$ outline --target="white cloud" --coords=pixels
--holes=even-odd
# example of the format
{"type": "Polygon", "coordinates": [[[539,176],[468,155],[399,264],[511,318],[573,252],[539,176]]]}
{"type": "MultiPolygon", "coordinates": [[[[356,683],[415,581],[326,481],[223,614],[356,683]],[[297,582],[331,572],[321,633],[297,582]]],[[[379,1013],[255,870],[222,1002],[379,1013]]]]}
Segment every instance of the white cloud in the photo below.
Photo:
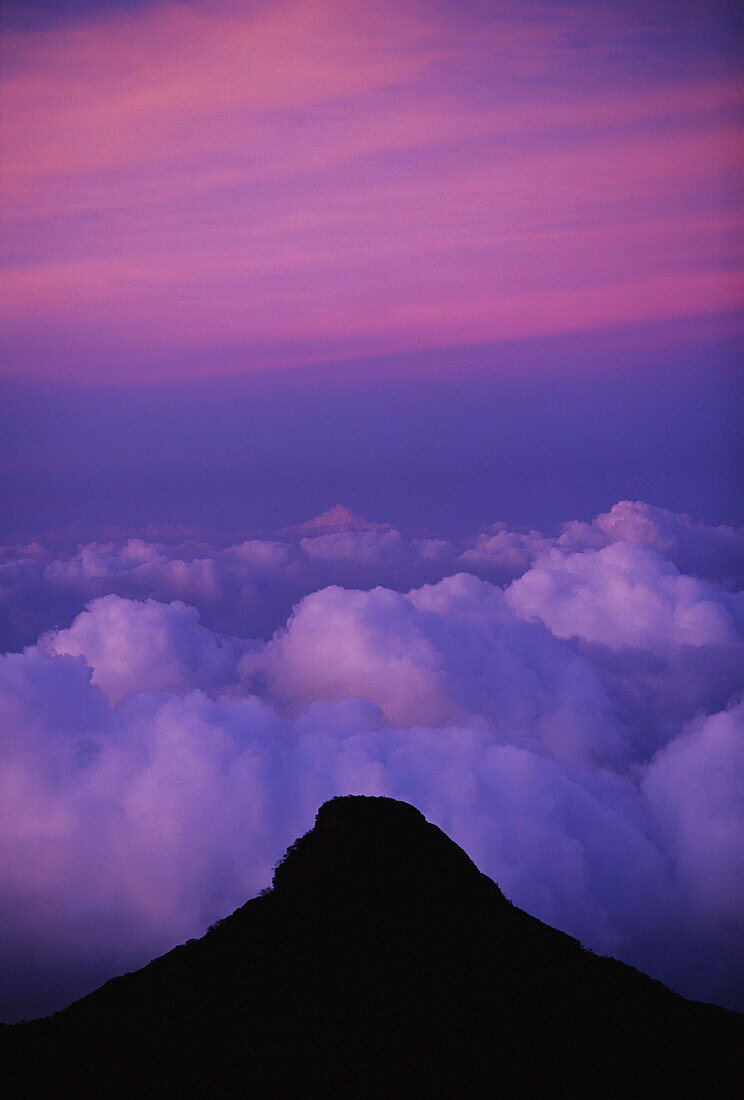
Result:
{"type": "Polygon", "coordinates": [[[46,634],[40,645],[50,653],[83,657],[93,671],[93,681],[100,685],[110,700],[115,703],[132,691],[182,691],[196,688],[215,690],[237,679],[236,661],[244,646],[231,639],[222,638],[199,625],[199,614],[196,609],[178,601],[167,604],[126,600],[113,594],[95,600],[75,620],[69,629],[46,634]]]}
{"type": "Polygon", "coordinates": [[[653,551],[622,541],[600,550],[590,549],[568,555],[555,548],[537,560],[530,570],[510,586],[505,597],[512,608],[524,618],[539,617],[556,636],[566,638],[576,636],[613,647],[633,646],[659,652],[681,646],[722,646],[743,644],[738,625],[744,618],[742,596],[725,594],[708,583],[679,573],[675,567],[653,551]]]}
{"type": "Polygon", "coordinates": [[[724,525],[712,526],[696,522],[688,516],[678,514],[638,501],[623,500],[614,505],[608,513],[601,514],[590,523],[571,522],[565,525],[557,544],[571,549],[601,548],[614,542],[625,541],[648,547],[669,560],[682,572],[714,580],[732,589],[744,587],[744,531],[724,525]]]}

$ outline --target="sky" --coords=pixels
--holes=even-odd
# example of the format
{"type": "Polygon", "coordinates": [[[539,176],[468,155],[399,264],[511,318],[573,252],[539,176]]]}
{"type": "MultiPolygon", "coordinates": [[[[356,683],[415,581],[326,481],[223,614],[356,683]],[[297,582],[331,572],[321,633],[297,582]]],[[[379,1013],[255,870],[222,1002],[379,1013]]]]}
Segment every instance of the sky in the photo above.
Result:
{"type": "Polygon", "coordinates": [[[500,518],[552,527],[571,517],[588,518],[622,498],[645,499],[715,522],[744,522],[738,409],[742,336],[740,20],[728,3],[537,4],[296,0],[250,3],[9,2],[2,10],[3,251],[1,281],[4,505],[1,535],[73,523],[188,522],[271,529],[344,503],[366,514],[440,530],[500,518]]]}
{"type": "Polygon", "coordinates": [[[0,1019],[48,1011],[204,928],[268,883],[272,866],[327,796],[358,792],[406,797],[453,836],[519,906],[693,995],[744,1009],[744,867],[744,533],[741,16],[726,2],[509,3],[496,0],[242,0],[233,2],[5,1],[0,14],[3,253],[0,258],[0,637],[2,922],[0,1019]]]}
{"type": "Polygon", "coordinates": [[[8,10],[4,35],[5,252],[3,305],[7,373],[80,383],[145,382],[477,344],[737,312],[741,307],[739,154],[742,88],[735,66],[737,38],[723,5],[552,5],[290,2],[73,5],[8,10]]]}

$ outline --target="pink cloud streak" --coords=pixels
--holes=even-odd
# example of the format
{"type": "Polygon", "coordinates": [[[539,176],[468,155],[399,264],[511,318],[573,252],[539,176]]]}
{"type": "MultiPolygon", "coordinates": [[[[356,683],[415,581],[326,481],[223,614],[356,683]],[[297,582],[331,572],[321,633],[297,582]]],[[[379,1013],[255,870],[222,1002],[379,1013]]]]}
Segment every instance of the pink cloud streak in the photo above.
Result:
{"type": "Polygon", "coordinates": [[[568,47],[578,13],[529,20],[499,9],[478,32],[462,18],[411,2],[399,6],[301,2],[264,4],[259,8],[160,5],[82,25],[6,35],[4,126],[7,250],[0,315],[20,353],[4,368],[92,379],[106,368],[124,381],[166,376],[185,348],[246,345],[245,368],[577,330],[630,322],[726,313],[742,306],[741,211],[736,198],[736,163],[741,144],[741,84],[728,77],[647,78],[631,87],[621,63],[631,49],[629,24],[610,27],[605,72],[598,78],[598,41],[568,47]],[[138,353],[111,368],[111,349],[147,349],[148,363],[138,353]],[[69,355],[82,333],[95,351],[86,357],[69,355]],[[33,352],[39,336],[60,354],[33,352]]]}

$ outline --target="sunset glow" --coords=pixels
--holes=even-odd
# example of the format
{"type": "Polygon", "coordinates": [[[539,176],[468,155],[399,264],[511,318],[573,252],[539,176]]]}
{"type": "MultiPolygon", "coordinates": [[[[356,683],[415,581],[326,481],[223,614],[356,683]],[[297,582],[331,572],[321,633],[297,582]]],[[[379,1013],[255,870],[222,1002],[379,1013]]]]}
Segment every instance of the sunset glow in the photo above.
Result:
{"type": "Polygon", "coordinates": [[[140,381],[174,377],[179,354],[187,348],[197,376],[458,345],[736,311],[743,302],[742,215],[736,168],[742,140],[742,81],[674,31],[621,9],[491,5],[464,10],[445,4],[281,0],[257,5],[200,3],[116,6],[95,17],[4,34],[3,130],[7,253],[3,269],[2,318],[10,337],[5,370],[79,381],[140,381]],[[676,46],[658,63],[663,34],[676,46]]]}

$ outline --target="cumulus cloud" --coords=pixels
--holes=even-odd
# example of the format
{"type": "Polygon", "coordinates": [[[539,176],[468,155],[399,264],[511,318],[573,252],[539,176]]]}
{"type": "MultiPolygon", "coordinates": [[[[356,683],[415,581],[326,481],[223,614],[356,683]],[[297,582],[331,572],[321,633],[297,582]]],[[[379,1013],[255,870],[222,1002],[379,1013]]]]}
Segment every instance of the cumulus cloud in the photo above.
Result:
{"type": "Polygon", "coordinates": [[[656,757],[647,770],[641,789],[662,833],[662,844],[669,854],[677,894],[684,899],[686,928],[701,955],[706,976],[704,998],[719,1000],[741,1010],[744,1005],[744,705],[739,701],[723,712],[695,719],[656,757]]]}
{"type": "Polygon", "coordinates": [[[721,713],[698,718],[686,726],[678,737],[661,751],[649,766],[643,784],[643,790],[672,846],[676,870],[687,886],[696,908],[702,904],[704,913],[714,910],[721,922],[734,924],[741,933],[740,945],[744,945],[744,758],[744,703],[739,702],[721,713]]]}
{"type": "Polygon", "coordinates": [[[519,615],[540,618],[558,638],[576,636],[613,647],[635,646],[661,652],[672,646],[714,646],[737,645],[743,641],[738,626],[744,619],[744,604],[740,595],[727,596],[701,580],[682,575],[671,563],[645,548],[622,542],[604,548],[566,555],[554,548],[509,588],[506,599],[519,615]]]}
{"type": "Polygon", "coordinates": [[[525,623],[513,614],[499,588],[462,573],[404,595],[381,588],[366,593],[329,587],[302,600],[287,625],[261,651],[241,658],[241,669],[250,687],[262,691],[281,707],[295,710],[317,700],[332,702],[358,697],[373,701],[391,722],[401,725],[441,726],[473,714],[499,724],[513,740],[536,738],[549,745],[558,756],[575,761],[621,758],[623,734],[593,668],[550,634],[541,624],[525,623]]]}
{"type": "Polygon", "coordinates": [[[725,525],[711,526],[695,521],[687,515],[679,514],[638,501],[625,501],[618,503],[590,523],[571,522],[565,525],[557,544],[570,549],[601,548],[614,542],[623,541],[648,547],[669,560],[682,572],[714,580],[733,590],[744,588],[744,531],[725,525]]]}
{"type": "Polygon", "coordinates": [[[75,620],[69,629],[50,633],[41,640],[41,646],[50,653],[83,657],[91,669],[93,682],[99,684],[113,704],[132,691],[183,691],[195,688],[213,691],[237,679],[236,661],[244,646],[232,639],[222,638],[199,625],[199,612],[178,600],[166,605],[152,600],[133,601],[110,595],[95,600],[75,620]]]}
{"type": "Polygon", "coordinates": [[[458,841],[515,902],[598,950],[632,962],[689,995],[744,1007],[743,995],[744,685],[741,597],[724,577],[691,573],[640,538],[609,539],[599,520],[554,540],[497,526],[461,544],[414,536],[334,510],[317,523],[263,537],[207,538],[160,532],[63,550],[7,548],[2,608],[27,626],[42,620],[46,599],[67,621],[44,624],[36,643],[0,658],[0,908],[5,1018],[29,1016],[61,1006],[109,977],[202,930],[270,882],[271,868],[291,840],[308,827],[319,802],[338,793],[386,794],[412,801],[458,841]],[[260,606],[274,633],[259,637],[260,606]]]}
{"type": "Polygon", "coordinates": [[[632,736],[636,758],[647,757],[677,733],[681,723],[702,710],[708,713],[720,709],[744,687],[744,595],[725,591],[709,581],[681,574],[673,564],[645,547],[621,541],[602,548],[569,553],[554,547],[506,590],[505,599],[517,615],[544,623],[555,636],[571,640],[573,648],[593,666],[632,736]]]}
{"type": "Polygon", "coordinates": [[[548,550],[551,542],[536,531],[518,532],[509,530],[505,523],[497,523],[485,531],[478,534],[474,546],[463,551],[457,559],[458,566],[465,571],[470,572],[485,579],[504,584],[522,575],[538,555],[548,550]]]}

